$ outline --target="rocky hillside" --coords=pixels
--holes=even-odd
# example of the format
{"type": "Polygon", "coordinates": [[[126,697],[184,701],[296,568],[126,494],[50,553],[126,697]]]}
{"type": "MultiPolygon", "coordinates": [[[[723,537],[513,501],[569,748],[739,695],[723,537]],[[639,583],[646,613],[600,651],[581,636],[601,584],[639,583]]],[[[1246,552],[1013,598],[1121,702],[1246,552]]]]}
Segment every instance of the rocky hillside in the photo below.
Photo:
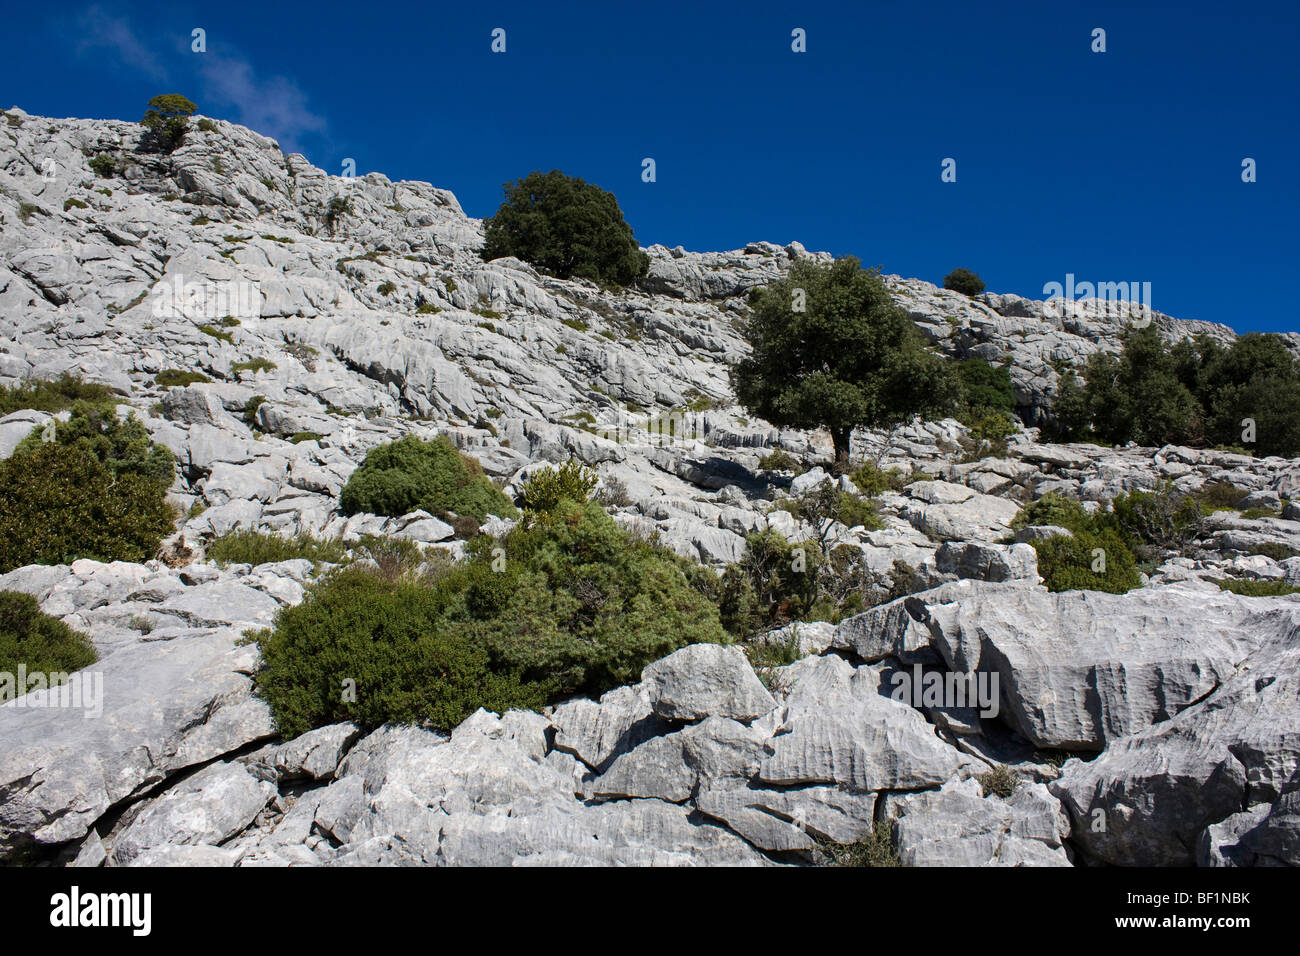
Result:
{"type": "MultiPolygon", "coordinates": [[[[727,368],[746,348],[737,331],[748,289],[780,277],[796,257],[829,255],[763,242],[721,254],[652,247],[649,279],[619,294],[544,276],[518,260],[481,261],[482,225],[429,183],[333,177],[242,126],[207,120],[171,155],[140,153],[137,124],[39,118],[11,109],[0,132],[0,382],[73,373],[108,384],[180,464],[171,495],[184,516],[160,561],[23,567],[0,577],[0,589],[35,595],[43,610],[93,637],[103,678],[103,719],[20,701],[0,707],[0,850],[48,862],[97,864],[570,863],[786,864],[825,861],[825,844],[857,844],[884,826],[906,865],[1240,864],[1300,862],[1300,600],[1221,591],[1219,579],[1300,583],[1300,462],[1190,449],[1044,445],[1035,429],[1062,364],[1119,347],[1120,324],[1094,303],[1058,319],[1041,302],[990,293],[971,299],[915,279],[887,277],[891,292],[944,353],[1008,363],[1024,423],[1003,457],[976,459],[964,427],[953,420],[857,437],[855,450],[913,478],[878,498],[883,528],[813,527],[774,505],[829,479],[822,471],[765,471],[759,460],[776,448],[809,460],[831,456],[826,434],[778,430],[746,415],[729,394],[727,368]],[[512,493],[542,464],[576,458],[597,468],[615,519],[711,566],[739,560],[749,532],[771,528],[798,542],[827,534],[855,551],[899,598],[839,623],[806,622],[766,638],[798,645],[797,662],[756,672],[740,648],[692,645],[648,667],[637,684],[535,713],[476,714],[448,736],[419,728],[331,726],[285,742],[250,682],[258,654],[240,635],[300,601],[316,570],[305,560],[220,567],[204,558],[211,540],[241,528],[341,538],[390,533],[460,553],[452,526],[420,511],[397,518],[341,514],[337,495],[368,449],[402,436],[446,434],[512,493]],[[1050,492],[1096,504],[1167,479],[1183,490],[1230,483],[1249,497],[1211,516],[1187,548],[1147,569],[1144,587],[1124,594],[1048,590],[1040,584],[1032,529],[1010,529],[1020,507],[1050,492]],[[999,715],[891,698],[896,675],[914,669],[939,675],[999,676],[999,715]],[[208,381],[159,388],[166,371],[200,373],[208,381]],[[1017,782],[1002,794],[987,775],[1009,768],[1017,782]]],[[[51,416],[29,409],[0,419],[0,457],[51,416]]],[[[1227,327],[1149,315],[1170,339],[1201,332],[1230,341],[1227,327]]]]}

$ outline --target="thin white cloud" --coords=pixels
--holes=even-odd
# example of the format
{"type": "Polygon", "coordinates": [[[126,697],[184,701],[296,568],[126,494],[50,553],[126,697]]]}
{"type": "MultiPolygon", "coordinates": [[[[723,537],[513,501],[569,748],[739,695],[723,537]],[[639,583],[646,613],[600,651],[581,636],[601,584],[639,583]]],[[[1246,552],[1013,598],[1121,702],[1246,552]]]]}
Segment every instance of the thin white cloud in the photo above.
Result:
{"type": "Polygon", "coordinates": [[[78,54],[106,48],[114,52],[123,64],[134,68],[155,80],[163,81],[167,79],[167,71],[146,44],[141,41],[127,21],[108,12],[98,5],[91,5],[77,17],[78,27],[83,34],[77,48],[78,54]]]}
{"type": "Polygon", "coordinates": [[[292,79],[278,75],[260,79],[251,64],[241,56],[216,54],[210,51],[201,55],[200,69],[205,103],[215,103],[232,107],[236,114],[230,118],[256,131],[277,139],[288,153],[294,151],[302,134],[325,132],[327,121],[309,107],[307,96],[292,79]]]}
{"type": "Polygon", "coordinates": [[[202,113],[230,119],[279,141],[286,151],[300,151],[301,136],[326,133],[327,121],[309,106],[308,97],[294,80],[282,75],[260,76],[248,58],[210,33],[207,38],[208,52],[190,53],[188,36],[182,41],[138,30],[124,17],[100,4],[90,5],[75,18],[82,36],[76,50],[80,55],[97,54],[107,50],[123,64],[160,83],[180,83],[155,54],[154,50],[183,50],[197,69],[200,90],[196,100],[202,113]]]}

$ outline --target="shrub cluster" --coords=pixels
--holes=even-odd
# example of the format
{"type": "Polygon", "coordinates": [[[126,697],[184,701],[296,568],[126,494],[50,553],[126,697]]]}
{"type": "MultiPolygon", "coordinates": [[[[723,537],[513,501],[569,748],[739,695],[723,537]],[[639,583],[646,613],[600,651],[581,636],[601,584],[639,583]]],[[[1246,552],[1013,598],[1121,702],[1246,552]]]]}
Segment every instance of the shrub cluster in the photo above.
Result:
{"type": "Polygon", "coordinates": [[[386,576],[356,565],[332,573],[313,586],[302,604],[281,611],[272,630],[259,634],[264,667],[256,678],[283,735],[290,736],[329,723],[350,719],[368,728],[390,721],[414,722],[449,730],[480,706],[500,712],[513,707],[534,707],[576,692],[595,694],[635,679],[645,665],[688,643],[724,641],[716,608],[691,584],[692,569],[670,552],[621,530],[597,504],[564,499],[498,539],[481,537],[470,543],[466,560],[420,575],[386,576]],[[343,691],[347,681],[355,682],[355,700],[343,691]]]}
{"type": "Polygon", "coordinates": [[[971,297],[984,292],[985,284],[979,276],[970,270],[960,267],[951,271],[943,280],[943,288],[956,291],[971,297]]]}
{"type": "Polygon", "coordinates": [[[539,470],[532,475],[521,491],[520,504],[526,514],[552,511],[563,499],[586,502],[600,480],[596,470],[574,460],[570,460],[557,468],[548,466],[539,470]]]}
{"type": "Polygon", "coordinates": [[[481,521],[489,514],[515,518],[517,511],[501,491],[492,484],[476,461],[460,453],[446,436],[441,435],[429,442],[409,435],[399,440],[371,449],[360,466],[354,471],[340,494],[340,508],[347,515],[364,512],[388,516],[399,516],[421,509],[443,518],[452,514],[481,521]]]}
{"type": "Polygon", "coordinates": [[[113,390],[104,385],[85,382],[70,373],[65,373],[55,380],[36,379],[29,380],[13,386],[0,386],[0,418],[21,410],[31,409],[52,413],[70,409],[74,403],[81,401],[102,404],[113,401],[113,390]]]}
{"type": "Polygon", "coordinates": [[[111,407],[78,402],[68,422],[58,423],[52,441],[45,441],[40,429],[21,442],[11,457],[0,463],[0,573],[28,564],[66,564],[78,559],[143,561],[153,556],[162,538],[171,532],[176,515],[165,497],[175,475],[171,453],[152,442],[143,426],[133,418],[118,420],[111,407]]]}
{"type": "Polygon", "coordinates": [[[41,612],[36,598],[23,593],[0,590],[0,673],[16,674],[21,665],[28,673],[65,674],[87,667],[98,659],[89,637],[72,629],[62,622],[41,612]]]}
{"type": "Polygon", "coordinates": [[[1098,440],[1119,445],[1131,441],[1151,447],[1171,443],[1244,448],[1259,455],[1300,456],[1300,419],[1293,411],[1300,406],[1300,365],[1277,334],[1251,333],[1239,337],[1227,348],[1204,336],[1182,341],[1169,349],[1154,326],[1127,331],[1119,357],[1101,353],[1091,356],[1083,372],[1084,384],[1071,373],[1062,377],[1052,408],[1057,437],[1067,440],[1098,440]],[[1246,420],[1255,422],[1252,436],[1246,420]]]}
{"type": "Polygon", "coordinates": [[[512,255],[560,278],[584,278],[595,282],[627,285],[648,273],[649,259],[639,248],[613,194],[554,169],[548,173],[536,171],[522,179],[503,185],[505,199],[495,215],[485,222],[485,242],[480,255],[486,260],[512,255]]]}
{"type": "Polygon", "coordinates": [[[216,538],[206,547],[206,556],[219,565],[242,564],[256,565],[300,559],[305,559],[313,562],[340,563],[347,549],[339,539],[320,539],[305,533],[288,536],[251,530],[239,530],[216,538]]]}
{"type": "Polygon", "coordinates": [[[1012,522],[1013,530],[1036,525],[1052,525],[1068,529],[1073,536],[1058,535],[1030,542],[1037,553],[1039,573],[1050,591],[1061,591],[1081,589],[1123,593],[1136,587],[1141,583],[1130,538],[1123,533],[1114,515],[1103,512],[1089,513],[1080,503],[1049,492],[1022,510],[1012,522]]]}

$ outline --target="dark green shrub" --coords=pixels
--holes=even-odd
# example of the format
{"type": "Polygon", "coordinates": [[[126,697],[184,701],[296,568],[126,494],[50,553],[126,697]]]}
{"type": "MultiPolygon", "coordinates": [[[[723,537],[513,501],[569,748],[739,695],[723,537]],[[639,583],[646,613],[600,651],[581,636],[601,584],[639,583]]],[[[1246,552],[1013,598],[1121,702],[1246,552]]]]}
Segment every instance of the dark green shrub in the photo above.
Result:
{"type": "Polygon", "coordinates": [[[240,564],[256,565],[299,559],[306,559],[314,562],[339,563],[345,556],[345,546],[337,539],[319,539],[309,534],[301,533],[290,537],[250,530],[241,530],[216,538],[206,548],[207,557],[219,565],[240,564]]]}
{"type": "Polygon", "coordinates": [[[1037,553],[1039,573],[1049,591],[1092,590],[1114,593],[1125,593],[1141,584],[1134,554],[1122,536],[1110,527],[1100,531],[1076,530],[1072,538],[1060,535],[1030,542],[1037,553]]]}
{"type": "Polygon", "coordinates": [[[868,461],[863,463],[851,473],[850,477],[863,495],[874,498],[888,490],[901,491],[910,478],[898,468],[882,469],[872,462],[868,461]]]}
{"type": "Polygon", "coordinates": [[[274,630],[259,635],[262,663],[256,682],[258,691],[270,703],[278,732],[287,739],[328,723],[351,720],[368,729],[390,722],[423,724],[449,731],[481,706],[499,712],[514,708],[539,706],[545,701],[540,689],[522,683],[515,675],[494,671],[488,651],[468,634],[441,626],[447,600],[442,591],[409,581],[390,582],[360,569],[344,569],[311,588],[304,603],[280,611],[274,630]],[[355,701],[347,690],[355,687],[355,701]]]}
{"type": "Polygon", "coordinates": [[[20,410],[31,409],[52,413],[69,409],[75,402],[108,403],[114,401],[114,393],[109,387],[100,384],[83,382],[80,378],[65,372],[57,380],[29,380],[13,386],[0,386],[0,418],[20,410]]]}
{"type": "Polygon", "coordinates": [[[995,366],[980,358],[969,358],[954,362],[953,367],[959,384],[958,417],[965,425],[972,426],[987,417],[997,414],[1009,419],[1016,409],[1014,390],[1008,369],[1004,366],[995,366]]]}
{"type": "Polygon", "coordinates": [[[377,286],[377,291],[380,295],[387,296],[396,291],[396,285],[390,281],[386,281],[377,286]]]}
{"type": "Polygon", "coordinates": [[[112,178],[119,169],[119,162],[112,156],[106,153],[100,153],[90,159],[88,165],[98,178],[112,178]]]}
{"type": "Polygon", "coordinates": [[[599,476],[595,469],[587,466],[576,460],[570,460],[557,468],[548,466],[534,473],[521,490],[520,505],[526,513],[552,511],[563,499],[583,503],[587,501],[598,483],[599,476]]]}
{"type": "Polygon", "coordinates": [[[504,517],[516,517],[518,512],[483,473],[477,462],[461,454],[447,437],[442,435],[429,442],[408,435],[400,440],[370,450],[362,464],[352,474],[340,495],[340,508],[348,515],[363,512],[396,517],[421,509],[440,516],[452,513],[483,521],[489,513],[504,517]]]}
{"type": "Polygon", "coordinates": [[[176,515],[165,499],[171,476],[164,482],[132,469],[116,475],[83,444],[40,443],[34,449],[18,451],[0,464],[0,574],[27,564],[68,564],[80,558],[142,562],[154,556],[163,537],[171,532],[176,515]]]}
{"type": "Polygon", "coordinates": [[[1269,580],[1235,579],[1221,579],[1216,582],[1220,589],[1244,596],[1282,596],[1300,593],[1300,587],[1290,585],[1283,581],[1269,580]]]}
{"type": "Polygon", "coordinates": [[[211,382],[210,378],[202,373],[169,369],[165,369],[156,374],[154,383],[157,388],[180,387],[185,387],[192,384],[211,382]]]}
{"type": "MultiPolygon", "coordinates": [[[[108,468],[112,477],[116,479],[131,473],[161,485],[164,491],[170,487],[174,477],[174,457],[166,448],[152,442],[147,429],[132,415],[125,419],[118,418],[113,406],[82,401],[74,404],[68,422],[55,422],[54,443],[63,446],[75,447],[87,452],[108,468]]],[[[34,431],[21,441],[14,454],[32,452],[46,443],[43,428],[34,431]]]]}
{"type": "Polygon", "coordinates": [[[264,665],[256,680],[284,736],[345,719],[370,728],[389,721],[422,722],[449,730],[480,706],[499,712],[514,707],[535,707],[573,693],[597,694],[635,679],[645,665],[689,643],[724,641],[716,610],[689,582],[687,567],[671,553],[622,531],[596,504],[566,500],[498,540],[480,538],[469,545],[467,560],[419,578],[401,574],[394,579],[355,567],[336,572],[311,588],[303,604],[281,611],[273,630],[259,635],[264,665]],[[342,693],[347,680],[355,681],[355,703],[342,693]]]}
{"type": "Polygon", "coordinates": [[[1237,510],[1237,505],[1246,497],[1249,492],[1233,485],[1229,482],[1216,481],[1206,483],[1194,492],[1194,496],[1201,506],[1203,511],[1207,515],[1219,510],[1237,510]]]}
{"type": "Polygon", "coordinates": [[[776,448],[759,459],[758,466],[761,470],[782,471],[802,471],[799,461],[781,448],[776,448]]]}
{"type": "Polygon", "coordinates": [[[216,132],[220,129],[215,122],[207,118],[200,118],[197,125],[200,130],[206,132],[216,132]]]}
{"type": "Polygon", "coordinates": [[[964,268],[959,267],[950,272],[943,280],[943,287],[950,290],[957,291],[970,297],[980,294],[985,290],[985,284],[976,273],[964,268]]]}
{"type": "Polygon", "coordinates": [[[1253,553],[1263,555],[1277,562],[1281,562],[1293,557],[1300,556],[1300,551],[1279,542],[1267,541],[1256,545],[1251,549],[1253,553]]]}
{"type": "MultiPolygon", "coordinates": [[[[62,622],[41,612],[37,600],[28,594],[0,590],[0,674],[16,675],[21,665],[28,674],[39,673],[51,676],[73,672],[93,664],[98,658],[90,639],[85,635],[75,631],[62,622]]],[[[24,687],[15,689],[17,696],[25,692],[24,687]]]]}
{"type": "Polygon", "coordinates": [[[148,109],[140,122],[146,128],[145,143],[146,147],[165,153],[173,152],[181,143],[188,129],[188,119],[197,109],[196,105],[180,94],[164,94],[153,97],[149,102],[148,109]]]}
{"type": "Polygon", "coordinates": [[[1141,584],[1134,549],[1139,540],[1124,531],[1114,514],[1105,512],[1089,513],[1076,501],[1050,492],[1023,508],[1011,524],[1013,530],[1029,526],[1051,525],[1065,528],[1073,532],[1073,538],[1061,535],[1030,541],[1038,556],[1038,570],[1049,590],[1058,591],[1081,589],[1123,593],[1141,584]]]}
{"type": "Polygon", "coordinates": [[[648,273],[649,257],[641,252],[613,194],[554,169],[546,174],[536,171],[503,187],[505,198],[497,213],[485,222],[485,242],[480,255],[486,260],[512,255],[560,278],[580,277],[596,282],[626,285],[648,273]]]}
{"type": "Polygon", "coordinates": [[[744,636],[794,620],[804,620],[817,598],[817,581],[821,555],[820,549],[811,545],[793,544],[778,532],[769,530],[750,534],[746,539],[746,551],[739,561],[728,566],[714,589],[709,592],[718,605],[721,622],[730,634],[744,636]]]}
{"type": "Polygon", "coordinates": [[[1052,492],[1048,492],[1033,502],[1023,507],[1012,521],[1011,528],[1015,530],[1032,526],[1058,526],[1074,531],[1091,529],[1094,517],[1077,501],[1052,492]]]}

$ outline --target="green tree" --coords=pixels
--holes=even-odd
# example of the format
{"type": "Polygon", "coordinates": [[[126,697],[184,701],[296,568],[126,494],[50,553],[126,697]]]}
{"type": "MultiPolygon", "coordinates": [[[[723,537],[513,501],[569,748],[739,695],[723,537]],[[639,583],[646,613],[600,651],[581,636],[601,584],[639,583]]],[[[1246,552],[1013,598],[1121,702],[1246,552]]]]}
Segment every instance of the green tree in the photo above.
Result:
{"type": "Polygon", "coordinates": [[[648,273],[649,259],[639,248],[613,194],[556,170],[546,173],[536,171],[503,187],[505,198],[497,213],[485,223],[485,242],[480,255],[486,260],[512,255],[560,278],[578,277],[597,282],[626,285],[648,273]]]}
{"type": "Polygon", "coordinates": [[[1153,325],[1138,329],[1130,329],[1124,334],[1121,354],[1117,357],[1102,352],[1090,356],[1085,373],[1089,412],[1094,430],[1103,440],[1117,444],[1134,441],[1141,445],[1184,444],[1198,443],[1203,433],[1201,409],[1195,398],[1178,377],[1178,369],[1158,330],[1153,325]]]}
{"type": "Polygon", "coordinates": [[[1208,436],[1215,444],[1234,445],[1243,443],[1243,422],[1248,419],[1256,422],[1255,444],[1249,448],[1263,455],[1295,456],[1300,453],[1300,417],[1295,412],[1300,406],[1300,366],[1278,335],[1249,333],[1236,339],[1228,349],[1215,348],[1204,351],[1197,381],[1206,411],[1208,436]]]}
{"type": "Polygon", "coordinates": [[[853,428],[859,427],[891,428],[915,417],[951,412],[959,387],[948,363],[927,348],[912,322],[892,298],[877,270],[864,270],[856,257],[846,256],[824,266],[805,258],[796,262],[787,277],[750,293],[752,314],[743,331],[752,354],[731,369],[731,382],[739,400],[750,412],[782,427],[825,427],[830,431],[838,463],[847,462],[853,428]]]}
{"type": "Polygon", "coordinates": [[[196,112],[198,106],[180,94],[163,94],[154,97],[149,101],[148,108],[140,123],[145,127],[152,146],[161,152],[170,153],[180,145],[188,129],[188,118],[196,112]]]}
{"type": "Polygon", "coordinates": [[[976,273],[964,268],[956,268],[943,279],[943,288],[956,291],[971,297],[977,295],[984,291],[985,284],[976,273]]]}

